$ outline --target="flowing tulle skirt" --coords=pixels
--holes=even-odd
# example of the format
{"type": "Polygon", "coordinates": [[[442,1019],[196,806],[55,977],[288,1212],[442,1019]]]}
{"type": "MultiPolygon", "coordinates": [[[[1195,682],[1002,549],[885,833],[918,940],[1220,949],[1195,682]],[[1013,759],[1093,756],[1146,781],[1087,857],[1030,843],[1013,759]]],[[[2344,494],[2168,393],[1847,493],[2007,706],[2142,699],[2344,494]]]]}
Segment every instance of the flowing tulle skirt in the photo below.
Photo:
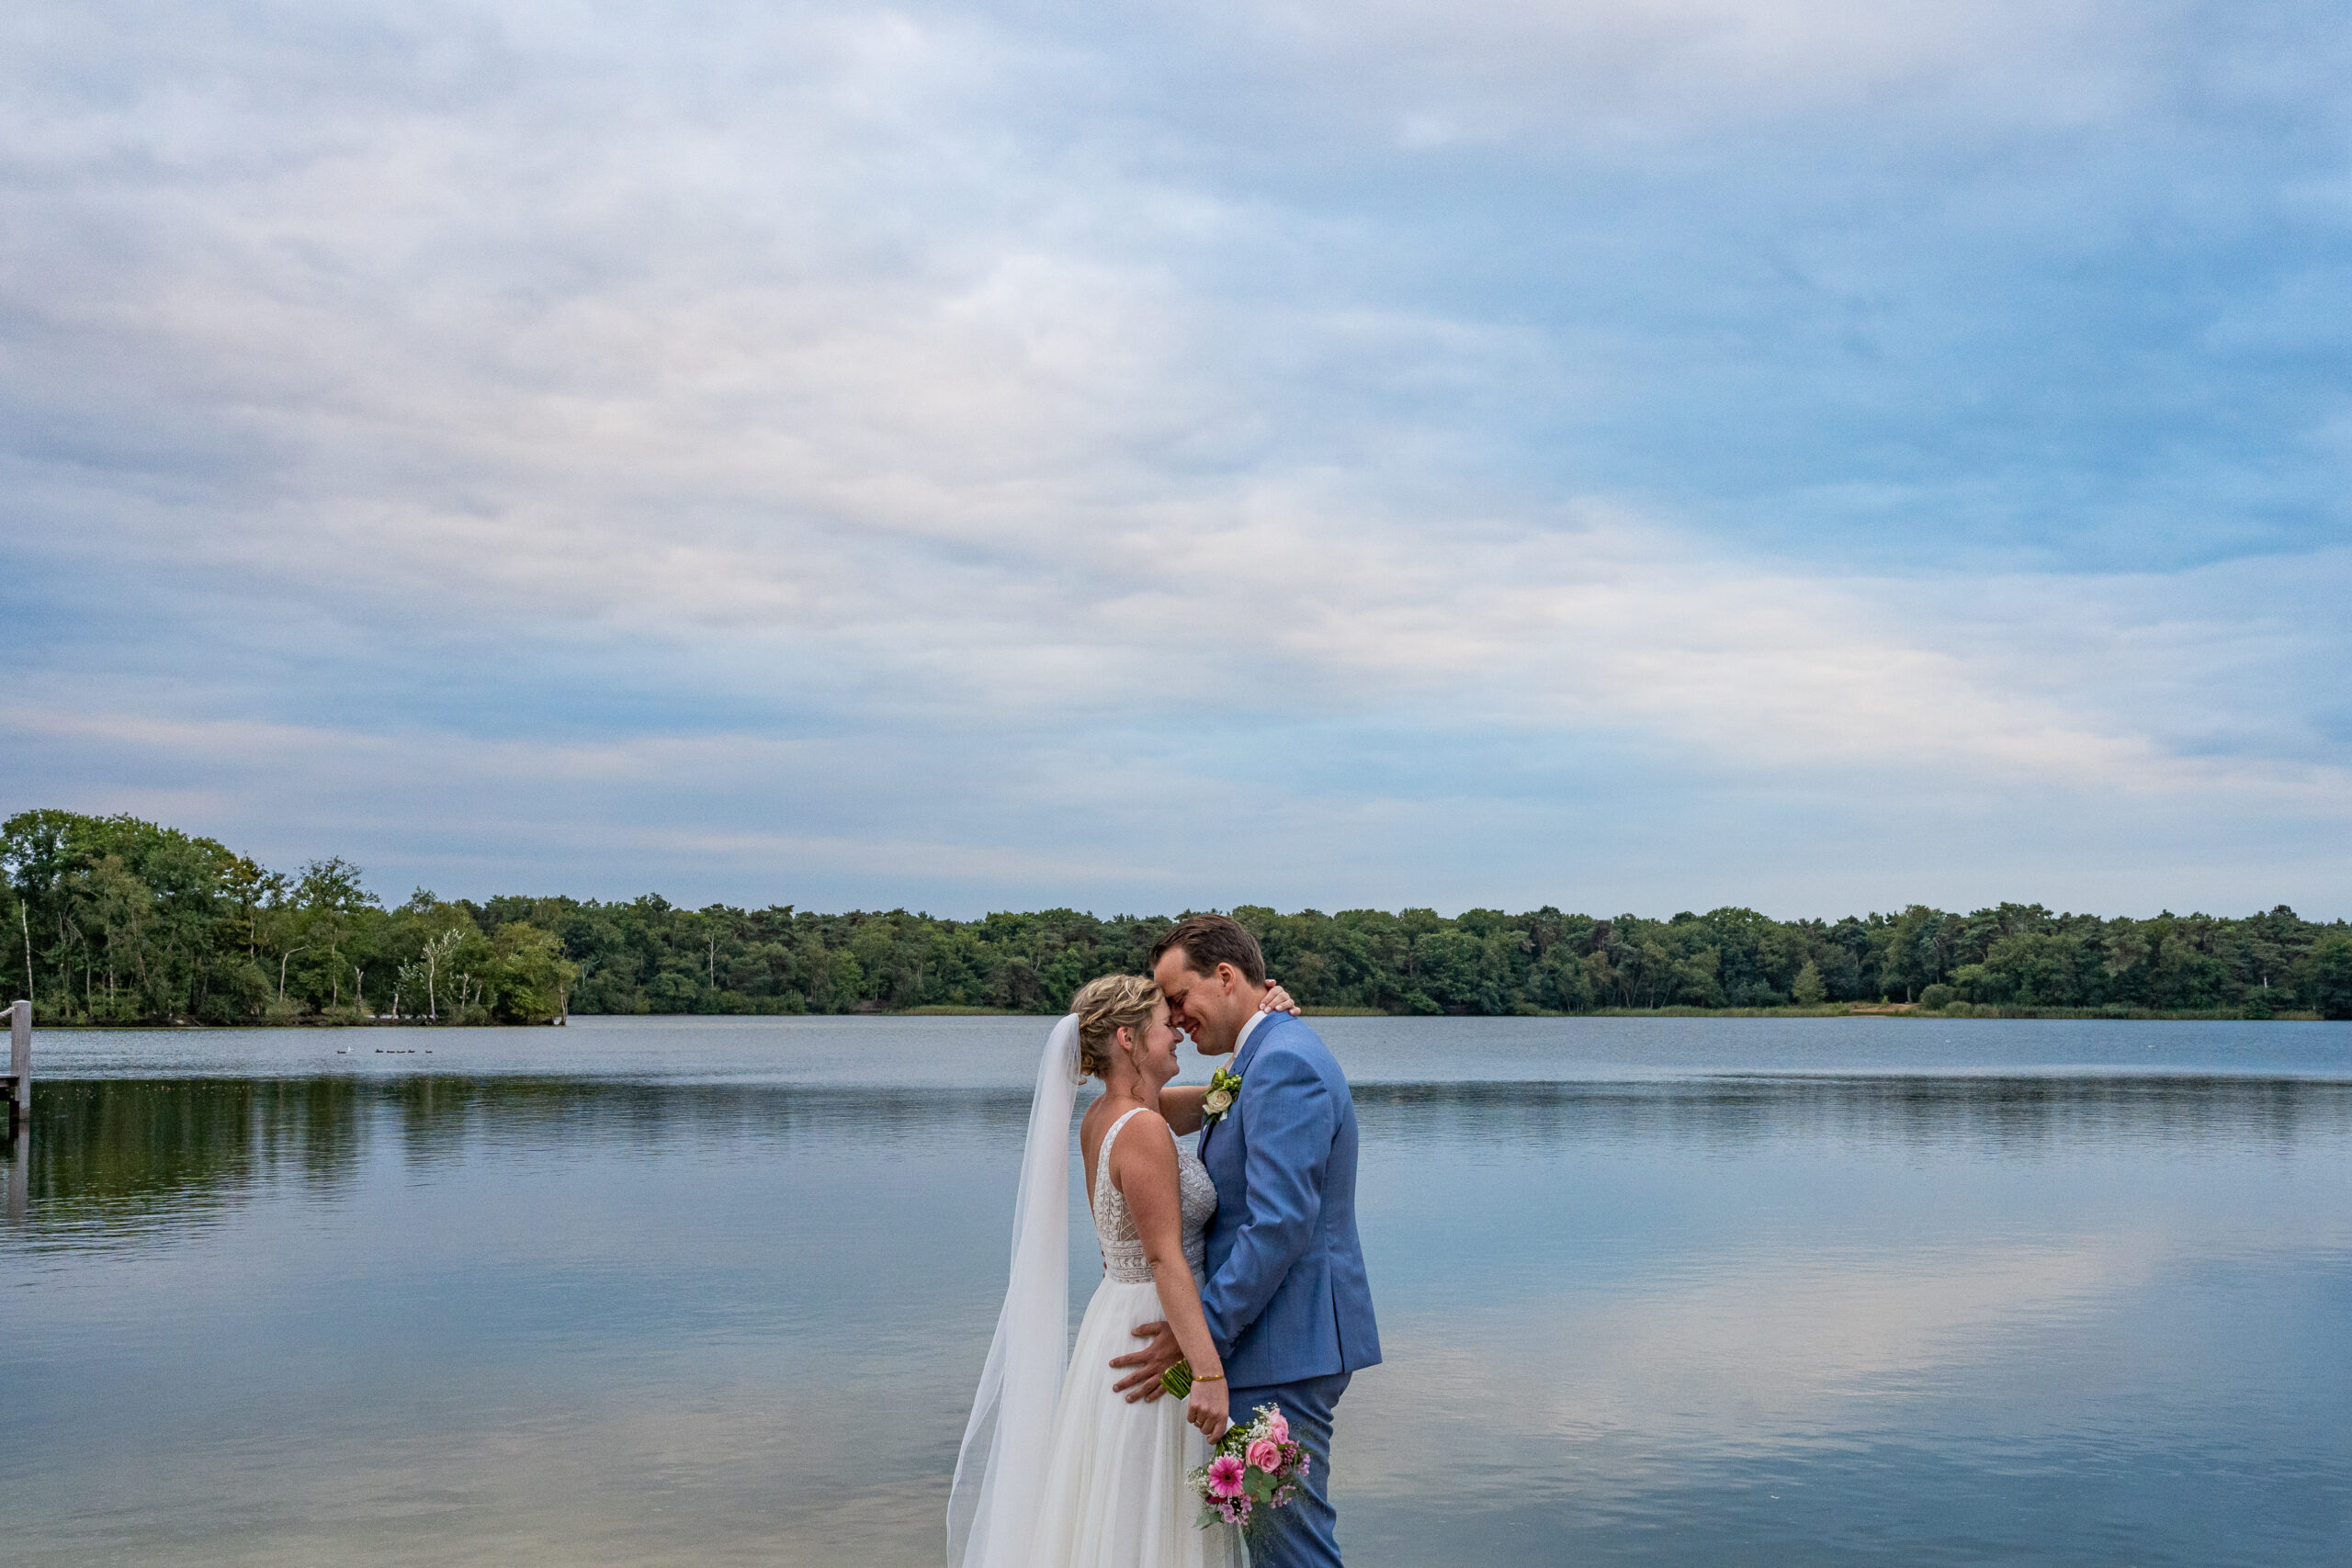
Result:
{"type": "Polygon", "coordinates": [[[1047,1483],[1035,1536],[1033,1556],[1037,1568],[1240,1568],[1246,1560],[1233,1526],[1195,1527],[1199,1504],[1185,1483],[1189,1472],[1209,1458],[1207,1439],[1183,1419],[1184,1403],[1169,1397],[1131,1404],[1114,1391],[1110,1359],[1142,1347],[1133,1330],[1165,1316],[1152,1282],[1118,1282],[1106,1278],[1091,1300],[1077,1336],[1056,1417],[1047,1483]]]}

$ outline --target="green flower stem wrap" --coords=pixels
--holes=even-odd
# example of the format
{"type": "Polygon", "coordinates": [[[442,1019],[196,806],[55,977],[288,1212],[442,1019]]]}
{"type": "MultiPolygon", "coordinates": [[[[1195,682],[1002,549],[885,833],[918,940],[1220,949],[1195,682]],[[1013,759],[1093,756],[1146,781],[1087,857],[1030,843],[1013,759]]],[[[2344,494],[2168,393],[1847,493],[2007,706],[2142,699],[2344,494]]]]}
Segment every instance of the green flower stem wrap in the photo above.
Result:
{"type": "Polygon", "coordinates": [[[1187,1361],[1181,1359],[1163,1373],[1159,1381],[1163,1392],[1175,1398],[1183,1399],[1188,1397],[1194,1382],[1193,1374],[1187,1361]]]}

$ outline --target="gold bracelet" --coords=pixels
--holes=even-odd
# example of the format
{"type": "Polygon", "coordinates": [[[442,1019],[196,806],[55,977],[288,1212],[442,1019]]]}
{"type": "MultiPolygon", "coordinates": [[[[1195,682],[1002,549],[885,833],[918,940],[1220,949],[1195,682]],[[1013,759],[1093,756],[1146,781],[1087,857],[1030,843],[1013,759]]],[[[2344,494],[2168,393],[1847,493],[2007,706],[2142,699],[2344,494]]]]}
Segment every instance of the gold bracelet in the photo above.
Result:
{"type": "Polygon", "coordinates": [[[1215,1382],[1225,1381],[1225,1374],[1221,1371],[1216,1374],[1193,1374],[1193,1382],[1215,1382]]]}

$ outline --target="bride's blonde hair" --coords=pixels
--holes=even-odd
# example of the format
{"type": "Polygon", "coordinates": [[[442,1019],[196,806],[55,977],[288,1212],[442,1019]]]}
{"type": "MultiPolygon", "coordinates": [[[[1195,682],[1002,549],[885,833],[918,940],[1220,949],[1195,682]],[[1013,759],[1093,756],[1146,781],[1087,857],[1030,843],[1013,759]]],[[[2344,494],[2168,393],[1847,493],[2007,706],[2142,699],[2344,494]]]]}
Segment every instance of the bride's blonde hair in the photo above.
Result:
{"type": "Polygon", "coordinates": [[[1136,976],[1109,975],[1085,984],[1073,996],[1069,1010],[1079,1017],[1080,1070],[1091,1077],[1104,1077],[1118,1029],[1129,1028],[1139,1043],[1163,995],[1159,986],[1151,979],[1136,976]]]}

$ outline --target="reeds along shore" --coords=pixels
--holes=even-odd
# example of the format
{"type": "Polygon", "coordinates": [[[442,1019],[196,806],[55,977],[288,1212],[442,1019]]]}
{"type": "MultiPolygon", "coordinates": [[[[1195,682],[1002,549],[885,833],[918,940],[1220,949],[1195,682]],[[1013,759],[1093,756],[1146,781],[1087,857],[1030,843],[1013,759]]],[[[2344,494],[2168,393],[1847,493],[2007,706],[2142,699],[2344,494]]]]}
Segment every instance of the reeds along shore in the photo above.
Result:
{"type": "MultiPolygon", "coordinates": [[[[8,884],[0,906],[0,981],[33,997],[42,1023],[549,1022],[571,1013],[833,1013],[959,1010],[1056,1012],[1080,984],[1106,972],[1139,972],[1174,916],[1100,918],[1067,908],[953,920],[901,910],[820,914],[790,907],[682,908],[653,894],[614,903],[557,896],[446,900],[425,891],[388,908],[340,858],[277,874],[215,841],[130,818],[25,811],[0,825],[8,884]]],[[[1281,912],[1247,904],[1230,911],[1261,937],[1271,968],[1310,1010],[1394,1014],[1929,1013],[1935,1016],[2352,1018],[2352,926],[2304,919],[2284,906],[2249,916],[2100,917],[2008,903],[1963,914],[1915,905],[1899,912],[1783,921],[1738,907],[1664,918],[1471,909],[1449,918],[1429,909],[1281,912]]]]}

